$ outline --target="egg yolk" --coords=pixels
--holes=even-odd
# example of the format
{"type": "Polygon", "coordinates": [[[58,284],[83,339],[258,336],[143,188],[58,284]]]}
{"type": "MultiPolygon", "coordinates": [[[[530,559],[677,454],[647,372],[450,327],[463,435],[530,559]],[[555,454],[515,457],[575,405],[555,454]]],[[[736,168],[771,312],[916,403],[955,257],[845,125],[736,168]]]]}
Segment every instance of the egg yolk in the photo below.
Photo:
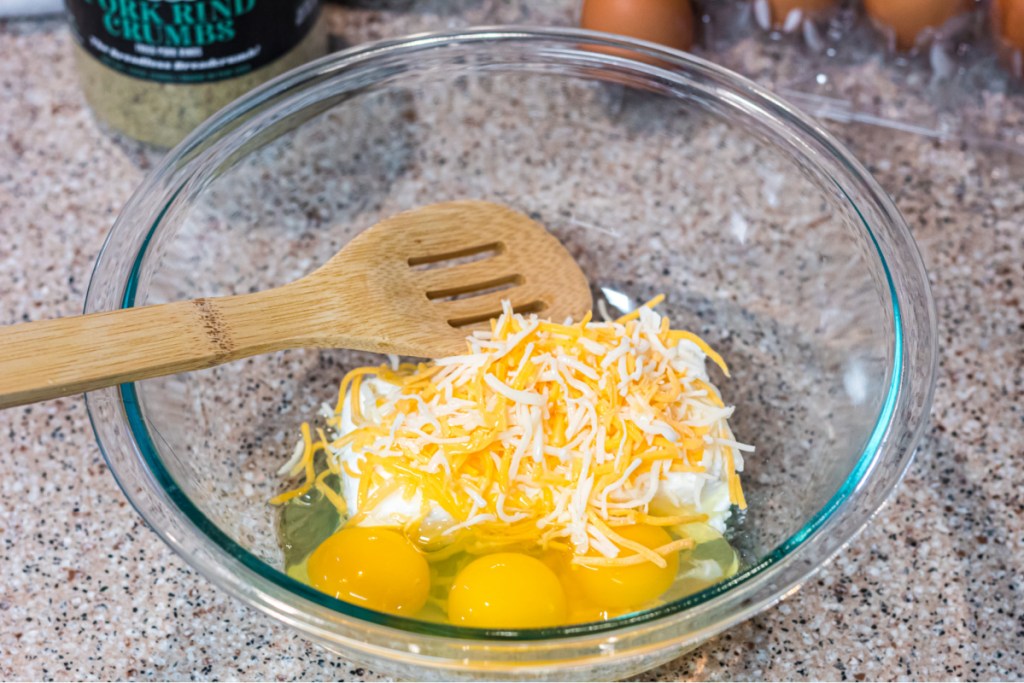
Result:
{"type": "Polygon", "coordinates": [[[461,570],[456,577],[448,598],[448,616],[452,624],[482,628],[538,628],[565,624],[567,616],[566,598],[562,586],[554,572],[540,560],[524,554],[504,552],[480,557],[461,570]]]}
{"type": "MultiPolygon", "coordinates": [[[[588,566],[584,564],[574,566],[569,579],[576,582],[587,601],[598,608],[609,609],[639,608],[657,599],[674,583],[679,566],[678,554],[673,553],[665,557],[667,567],[661,568],[649,561],[627,566],[588,566]]],[[[627,539],[653,549],[672,542],[672,538],[663,528],[647,525],[635,525],[615,528],[616,533],[627,539]]],[[[620,557],[628,557],[632,552],[628,550],[620,553],[620,557]]]]}
{"type": "Polygon", "coordinates": [[[427,562],[420,552],[403,535],[388,529],[353,527],[336,532],[315,549],[308,559],[308,575],[312,586],[331,596],[378,611],[409,616],[415,615],[426,603],[430,586],[430,574],[427,562]]]}

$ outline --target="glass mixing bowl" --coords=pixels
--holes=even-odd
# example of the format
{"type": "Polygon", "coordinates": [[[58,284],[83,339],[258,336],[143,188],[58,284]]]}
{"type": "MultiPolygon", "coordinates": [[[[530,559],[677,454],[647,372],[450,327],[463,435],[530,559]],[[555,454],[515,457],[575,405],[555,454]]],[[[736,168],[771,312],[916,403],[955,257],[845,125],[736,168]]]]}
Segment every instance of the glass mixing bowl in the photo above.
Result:
{"type": "Polygon", "coordinates": [[[406,678],[618,678],[665,662],[788,595],[849,540],[879,508],[904,473],[928,414],[935,372],[934,314],[923,265],[904,220],[863,167],[819,125],[756,85],[701,59],[650,44],[582,31],[546,29],[483,29],[378,43],[334,55],[287,74],[221,111],[169,154],[128,203],[105,244],[87,295],[87,312],[262,290],[303,276],[378,219],[424,204],[467,197],[501,202],[538,218],[569,248],[610,310],[626,310],[660,292],[668,296],[662,310],[718,347],[733,368],[732,379],[719,378],[738,438],[756,445],[743,479],[750,510],[735,518],[729,535],[745,561],[740,574],[703,592],[611,621],[534,631],[482,631],[384,615],[331,598],[285,576],[275,537],[275,513],[266,501],[284,486],[274,473],[290,454],[298,425],[333,397],[345,369],[381,359],[346,350],[299,350],[263,356],[204,371],[155,379],[89,393],[88,404],[100,446],[126,495],[154,530],[204,576],[235,596],[345,657],[406,678]]]}

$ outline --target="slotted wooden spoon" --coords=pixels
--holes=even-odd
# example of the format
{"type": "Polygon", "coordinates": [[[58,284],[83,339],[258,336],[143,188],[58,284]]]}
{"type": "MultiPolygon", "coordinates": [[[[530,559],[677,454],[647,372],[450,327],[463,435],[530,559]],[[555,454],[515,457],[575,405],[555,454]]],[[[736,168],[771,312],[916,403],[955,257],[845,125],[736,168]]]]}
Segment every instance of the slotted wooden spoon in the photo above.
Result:
{"type": "Polygon", "coordinates": [[[567,317],[578,319],[590,310],[592,301],[587,280],[570,254],[545,228],[523,214],[500,205],[479,201],[453,201],[424,207],[393,216],[364,231],[315,272],[289,284],[259,293],[195,300],[0,327],[0,409],[155,376],[201,369],[259,354],[294,348],[346,348],[419,357],[438,357],[465,352],[465,336],[501,312],[501,301],[508,298],[517,312],[534,313],[560,322],[567,317]]]}

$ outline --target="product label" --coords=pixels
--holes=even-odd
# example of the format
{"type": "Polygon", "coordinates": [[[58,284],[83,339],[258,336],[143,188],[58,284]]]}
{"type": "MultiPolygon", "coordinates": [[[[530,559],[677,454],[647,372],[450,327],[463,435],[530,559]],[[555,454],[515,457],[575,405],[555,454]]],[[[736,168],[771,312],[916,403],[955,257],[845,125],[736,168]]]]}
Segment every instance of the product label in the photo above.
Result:
{"type": "Polygon", "coordinates": [[[290,50],[309,32],[319,12],[319,0],[66,0],[72,28],[79,45],[104,64],[118,71],[141,79],[179,83],[198,83],[237,77],[271,62],[290,50]]]}

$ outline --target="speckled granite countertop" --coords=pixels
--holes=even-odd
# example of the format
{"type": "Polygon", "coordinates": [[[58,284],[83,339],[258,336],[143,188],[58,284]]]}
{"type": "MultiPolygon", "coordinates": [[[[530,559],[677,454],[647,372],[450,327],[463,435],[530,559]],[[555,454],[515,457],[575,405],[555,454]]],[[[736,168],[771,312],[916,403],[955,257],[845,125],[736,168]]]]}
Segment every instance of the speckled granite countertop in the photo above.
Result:
{"type": "MultiPolygon", "coordinates": [[[[941,366],[932,427],[898,493],[860,537],[794,597],[644,678],[673,679],[1019,679],[1024,677],[1024,496],[1024,414],[1020,400],[1024,393],[1024,158],[867,127],[833,127],[871,168],[908,218],[928,265],[940,316],[941,366]]],[[[120,493],[94,442],[82,400],[78,397],[0,412],[0,619],[0,677],[7,679],[96,678],[219,679],[377,679],[375,674],[329,656],[267,618],[243,607],[196,575],[148,530],[120,493]]],[[[79,313],[94,256],[120,207],[158,156],[102,134],[86,108],[70,61],[69,35],[61,20],[0,23],[0,324],[79,313]]],[[[573,2],[506,2],[495,0],[380,3],[390,10],[331,7],[330,23],[341,44],[423,30],[486,22],[568,23],[573,2]]]]}

